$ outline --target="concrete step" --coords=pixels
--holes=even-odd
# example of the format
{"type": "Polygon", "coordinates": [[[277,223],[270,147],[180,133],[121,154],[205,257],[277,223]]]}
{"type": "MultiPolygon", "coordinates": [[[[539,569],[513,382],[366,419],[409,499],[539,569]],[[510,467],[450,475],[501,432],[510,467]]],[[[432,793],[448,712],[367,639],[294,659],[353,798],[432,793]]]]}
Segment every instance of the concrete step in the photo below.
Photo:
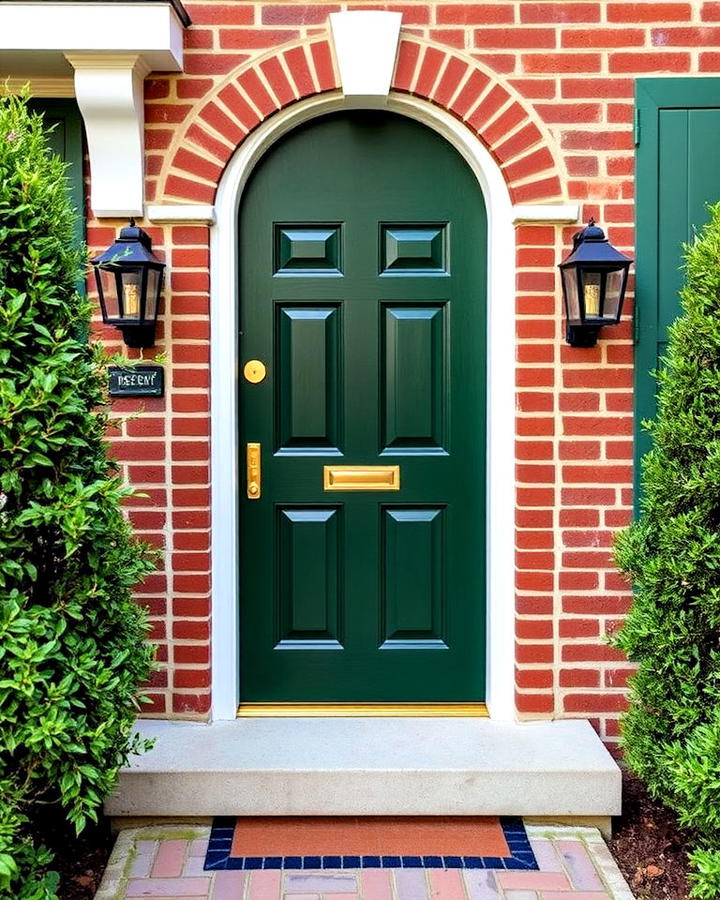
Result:
{"type": "Polygon", "coordinates": [[[122,771],[117,790],[105,803],[106,814],[115,817],[193,817],[223,815],[518,815],[561,821],[590,817],[605,819],[620,812],[621,772],[589,724],[584,719],[516,724],[477,718],[402,718],[252,718],[206,724],[156,720],[139,720],[138,729],[143,736],[155,738],[155,747],[122,771]]]}

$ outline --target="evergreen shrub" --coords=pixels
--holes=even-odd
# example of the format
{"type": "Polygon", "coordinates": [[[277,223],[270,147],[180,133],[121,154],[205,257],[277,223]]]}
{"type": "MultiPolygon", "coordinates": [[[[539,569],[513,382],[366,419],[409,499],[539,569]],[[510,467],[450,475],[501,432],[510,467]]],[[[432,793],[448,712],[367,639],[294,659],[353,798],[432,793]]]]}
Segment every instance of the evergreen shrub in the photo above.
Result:
{"type": "Polygon", "coordinates": [[[640,514],[635,522],[616,537],[615,559],[634,587],[632,610],[614,642],[639,665],[630,686],[630,705],[622,724],[622,744],[627,764],[645,781],[651,794],[677,811],[680,824],[689,828],[696,839],[697,850],[691,854],[693,895],[702,898],[720,897],[720,204],[710,207],[711,220],[685,250],[685,283],[680,295],[684,312],[670,328],[667,352],[658,375],[658,408],[654,421],[647,423],[653,446],[643,460],[640,514]]]}
{"type": "Polygon", "coordinates": [[[0,897],[44,900],[55,897],[57,876],[47,870],[50,855],[34,843],[27,818],[43,804],[59,804],[78,831],[92,818],[131,752],[142,748],[128,740],[137,710],[137,685],[148,678],[152,664],[145,614],[131,599],[132,587],[154,567],[150,553],[133,538],[120,506],[128,492],[106,455],[105,358],[98,344],[88,345],[90,306],[77,290],[85,266],[85,251],[73,247],[74,213],[67,198],[64,164],[47,149],[41,117],[29,115],[24,98],[4,97],[0,103],[0,897]]]}

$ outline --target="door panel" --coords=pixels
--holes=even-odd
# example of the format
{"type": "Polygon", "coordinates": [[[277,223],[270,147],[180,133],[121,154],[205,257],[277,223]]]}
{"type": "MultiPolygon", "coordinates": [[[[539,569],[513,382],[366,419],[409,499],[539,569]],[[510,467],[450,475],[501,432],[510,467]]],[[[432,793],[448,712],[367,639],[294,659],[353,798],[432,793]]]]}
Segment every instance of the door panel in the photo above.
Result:
{"type": "Polygon", "coordinates": [[[277,389],[276,406],[279,430],[276,446],[279,453],[307,452],[313,450],[326,454],[330,452],[340,453],[338,445],[340,430],[340,402],[341,396],[339,342],[340,334],[340,310],[338,306],[289,306],[282,304],[277,307],[279,321],[276,327],[277,389]]]}
{"type": "Polygon", "coordinates": [[[444,452],[448,391],[446,364],[446,324],[447,304],[443,303],[424,307],[385,305],[382,340],[384,366],[381,378],[383,392],[383,453],[414,448],[421,452],[427,452],[430,447],[436,452],[444,452]]]}
{"type": "Polygon", "coordinates": [[[717,165],[717,148],[720,143],[720,80],[713,78],[639,79],[637,86],[637,103],[640,125],[640,139],[636,156],[637,206],[636,346],[636,483],[639,473],[639,460],[649,448],[649,436],[639,427],[642,420],[655,415],[655,380],[650,373],[659,367],[667,345],[667,328],[681,312],[679,293],[683,283],[682,259],[684,243],[691,241],[695,232],[708,220],[707,205],[720,200],[720,170],[717,165]]]}
{"type": "Polygon", "coordinates": [[[381,563],[384,579],[382,602],[384,626],[380,649],[436,649],[440,646],[445,647],[443,624],[446,616],[444,605],[444,567],[446,553],[444,527],[444,509],[411,508],[407,509],[385,508],[383,523],[383,556],[381,563]]]}
{"type": "Polygon", "coordinates": [[[241,382],[241,441],[262,443],[262,491],[259,500],[243,500],[241,512],[241,694],[244,702],[467,702],[484,700],[484,657],[486,216],[477,180],[452,147],[424,126],[386,112],[328,115],[290,133],[266,154],[248,183],[240,213],[241,360],[258,359],[267,365],[267,378],[256,384],[241,382]],[[342,467],[334,480],[324,473],[327,466],[342,467]]]}
{"type": "Polygon", "coordinates": [[[280,632],[276,647],[280,649],[307,649],[313,645],[341,647],[340,626],[342,619],[342,578],[343,570],[339,544],[339,525],[340,511],[336,509],[279,509],[278,548],[278,589],[276,600],[280,621],[280,632]]]}

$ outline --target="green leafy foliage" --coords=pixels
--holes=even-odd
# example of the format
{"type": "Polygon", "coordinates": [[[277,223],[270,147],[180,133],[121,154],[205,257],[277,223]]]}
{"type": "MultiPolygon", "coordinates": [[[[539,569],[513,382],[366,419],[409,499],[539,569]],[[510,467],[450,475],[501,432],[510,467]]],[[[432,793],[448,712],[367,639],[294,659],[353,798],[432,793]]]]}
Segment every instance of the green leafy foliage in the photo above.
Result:
{"type": "Polygon", "coordinates": [[[701,898],[720,897],[720,204],[710,208],[711,220],[685,252],[686,282],[681,294],[684,312],[670,328],[668,349],[658,378],[658,413],[648,427],[654,443],[643,461],[641,512],[637,520],[617,537],[614,553],[620,569],[630,577],[635,593],[630,614],[614,643],[639,664],[631,683],[630,707],[622,723],[623,750],[628,764],[647,784],[651,793],[677,811],[680,823],[695,833],[699,849],[690,856],[695,865],[692,894],[701,898]]]}
{"type": "Polygon", "coordinates": [[[702,900],[711,900],[720,896],[720,851],[697,850],[690,854],[690,859],[696,871],[690,874],[691,886],[692,895],[702,900]]]}
{"type": "Polygon", "coordinates": [[[128,493],[106,453],[105,358],[99,345],[87,345],[91,308],[76,289],[84,269],[84,249],[73,249],[73,211],[68,204],[63,163],[47,149],[41,118],[29,115],[23,97],[0,98],[0,896],[36,900],[56,897],[57,875],[48,871],[49,853],[34,844],[27,817],[40,804],[59,804],[78,831],[97,816],[98,805],[115,783],[119,769],[140,746],[129,738],[138,706],[137,685],[148,678],[152,665],[145,614],[131,599],[132,588],[154,567],[151,553],[134,539],[120,507],[128,493]]]}

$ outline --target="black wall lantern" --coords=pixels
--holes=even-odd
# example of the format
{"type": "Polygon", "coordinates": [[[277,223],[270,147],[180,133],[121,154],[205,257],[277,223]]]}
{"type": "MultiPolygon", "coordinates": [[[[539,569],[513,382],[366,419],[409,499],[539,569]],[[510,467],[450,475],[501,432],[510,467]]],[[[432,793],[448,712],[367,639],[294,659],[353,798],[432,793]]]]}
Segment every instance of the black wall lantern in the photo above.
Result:
{"type": "Polygon", "coordinates": [[[91,262],[94,268],[103,321],[120,329],[126,345],[133,348],[145,348],[153,346],[165,264],[159,261],[152,252],[150,238],[131,218],[129,227],[122,228],[116,242],[91,262]]]}
{"type": "Polygon", "coordinates": [[[574,235],[572,251],[560,266],[567,322],[566,340],[570,345],[578,347],[591,347],[595,345],[600,328],[606,325],[619,324],[628,277],[629,268],[633,260],[617,250],[608,242],[602,229],[591,218],[586,228],[574,235]]]}

